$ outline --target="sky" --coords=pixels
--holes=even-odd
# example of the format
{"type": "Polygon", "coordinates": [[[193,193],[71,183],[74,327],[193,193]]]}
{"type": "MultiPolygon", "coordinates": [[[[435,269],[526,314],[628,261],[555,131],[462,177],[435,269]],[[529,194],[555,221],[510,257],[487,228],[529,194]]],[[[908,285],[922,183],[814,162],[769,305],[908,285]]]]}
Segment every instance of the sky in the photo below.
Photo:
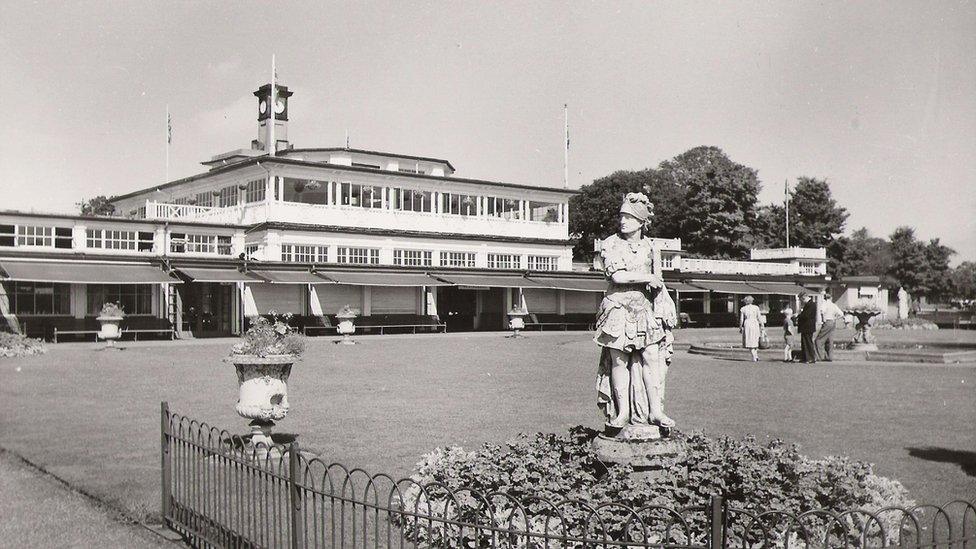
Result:
{"type": "Polygon", "coordinates": [[[167,105],[174,120],[169,173],[171,180],[206,170],[199,163],[221,152],[247,147],[257,136],[255,88],[270,80],[272,53],[276,56],[280,82],[291,89],[289,139],[297,147],[342,147],[348,131],[351,147],[449,159],[460,176],[560,188],[563,184],[564,104],[570,105],[570,187],[575,188],[618,170],[646,169],[698,145],[719,146],[735,161],[759,170],[762,203],[782,201],[784,182],[807,176],[827,179],[838,202],[849,210],[848,233],[862,226],[882,237],[901,225],[913,226],[921,239],[939,238],[958,252],[953,261],[976,260],[976,3],[972,2],[437,2],[360,2],[343,4],[275,2],[11,2],[4,5],[0,33],[0,209],[71,212],[83,198],[124,193],[162,183],[166,177],[165,121],[167,105]]]}

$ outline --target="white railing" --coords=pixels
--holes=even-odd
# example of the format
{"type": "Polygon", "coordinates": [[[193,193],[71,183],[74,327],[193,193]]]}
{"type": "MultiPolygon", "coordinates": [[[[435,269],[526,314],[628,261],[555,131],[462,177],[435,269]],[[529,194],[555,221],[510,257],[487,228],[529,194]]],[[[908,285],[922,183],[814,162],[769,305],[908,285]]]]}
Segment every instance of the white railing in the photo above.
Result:
{"type": "MultiPolygon", "coordinates": [[[[654,246],[663,251],[681,251],[681,238],[650,238],[654,246]]],[[[602,240],[598,239],[594,239],[594,252],[600,252],[602,247],[602,240]]]]}
{"type": "Polygon", "coordinates": [[[754,249],[750,251],[750,259],[755,260],[786,259],[827,259],[826,248],[814,248],[790,247],[787,248],[754,249]]]}
{"type": "Polygon", "coordinates": [[[196,219],[220,208],[214,207],[180,204],[173,204],[146,201],[146,219],[196,219]]]}
{"type": "Polygon", "coordinates": [[[681,272],[688,272],[727,274],[762,275],[793,275],[799,273],[799,265],[784,263],[767,263],[747,261],[700,259],[687,258],[681,258],[681,272]]]}

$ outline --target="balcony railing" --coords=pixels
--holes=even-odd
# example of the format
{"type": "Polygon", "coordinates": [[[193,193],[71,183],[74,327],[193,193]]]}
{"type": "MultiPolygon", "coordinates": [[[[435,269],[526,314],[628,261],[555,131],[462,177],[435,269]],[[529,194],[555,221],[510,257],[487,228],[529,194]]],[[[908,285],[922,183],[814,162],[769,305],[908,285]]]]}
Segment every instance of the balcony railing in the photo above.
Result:
{"type": "Polygon", "coordinates": [[[183,204],[173,204],[146,201],[146,219],[191,220],[197,220],[222,209],[217,207],[202,206],[183,204]]]}
{"type": "Polygon", "coordinates": [[[755,260],[788,259],[826,259],[826,248],[820,248],[788,247],[787,248],[754,249],[750,251],[750,259],[755,260]]]}
{"type": "Polygon", "coordinates": [[[767,263],[747,261],[681,258],[681,272],[689,272],[723,274],[762,275],[790,275],[799,274],[799,265],[784,263],[767,263]]]}

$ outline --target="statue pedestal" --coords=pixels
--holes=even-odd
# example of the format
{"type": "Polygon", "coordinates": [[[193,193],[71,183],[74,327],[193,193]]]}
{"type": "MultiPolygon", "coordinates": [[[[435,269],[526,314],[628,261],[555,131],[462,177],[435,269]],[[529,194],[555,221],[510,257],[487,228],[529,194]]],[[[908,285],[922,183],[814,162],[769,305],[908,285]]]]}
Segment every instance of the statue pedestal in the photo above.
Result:
{"type": "Polygon", "coordinates": [[[663,476],[661,462],[675,461],[680,457],[681,449],[679,443],[661,434],[664,429],[651,425],[628,425],[612,436],[606,433],[599,435],[593,439],[592,447],[598,458],[605,463],[629,464],[635,469],[632,477],[636,480],[656,480],[663,476]]]}

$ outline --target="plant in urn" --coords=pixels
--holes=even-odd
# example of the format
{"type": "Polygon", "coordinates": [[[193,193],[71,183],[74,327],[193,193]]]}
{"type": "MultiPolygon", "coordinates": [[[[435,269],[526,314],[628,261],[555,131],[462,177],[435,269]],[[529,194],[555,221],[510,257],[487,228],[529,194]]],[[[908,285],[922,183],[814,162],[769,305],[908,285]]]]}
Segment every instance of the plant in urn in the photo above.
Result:
{"type": "Polygon", "coordinates": [[[105,303],[102,308],[99,315],[96,319],[100,322],[100,330],[97,336],[107,342],[107,348],[114,348],[114,341],[121,337],[121,323],[125,315],[122,307],[116,303],[105,303]]]}
{"type": "Polygon", "coordinates": [[[514,338],[524,337],[518,332],[525,328],[524,318],[529,315],[528,310],[520,305],[515,305],[507,314],[509,318],[509,326],[514,332],[510,335],[505,337],[514,338]]]}
{"type": "Polygon", "coordinates": [[[224,361],[234,363],[239,383],[239,397],[235,408],[240,416],[251,420],[252,445],[264,444],[268,448],[272,446],[271,429],[275,423],[285,417],[289,410],[287,382],[293,364],[299,360],[304,348],[304,338],[296,333],[284,322],[276,318],[273,323],[262,317],[257,317],[240,341],[234,345],[231,356],[224,361]]]}
{"type": "Polygon", "coordinates": [[[844,313],[854,316],[858,322],[856,329],[855,335],[851,344],[851,349],[863,351],[878,350],[877,346],[874,342],[870,332],[870,319],[883,313],[874,300],[864,299],[859,300],[843,310],[844,313]]]}

